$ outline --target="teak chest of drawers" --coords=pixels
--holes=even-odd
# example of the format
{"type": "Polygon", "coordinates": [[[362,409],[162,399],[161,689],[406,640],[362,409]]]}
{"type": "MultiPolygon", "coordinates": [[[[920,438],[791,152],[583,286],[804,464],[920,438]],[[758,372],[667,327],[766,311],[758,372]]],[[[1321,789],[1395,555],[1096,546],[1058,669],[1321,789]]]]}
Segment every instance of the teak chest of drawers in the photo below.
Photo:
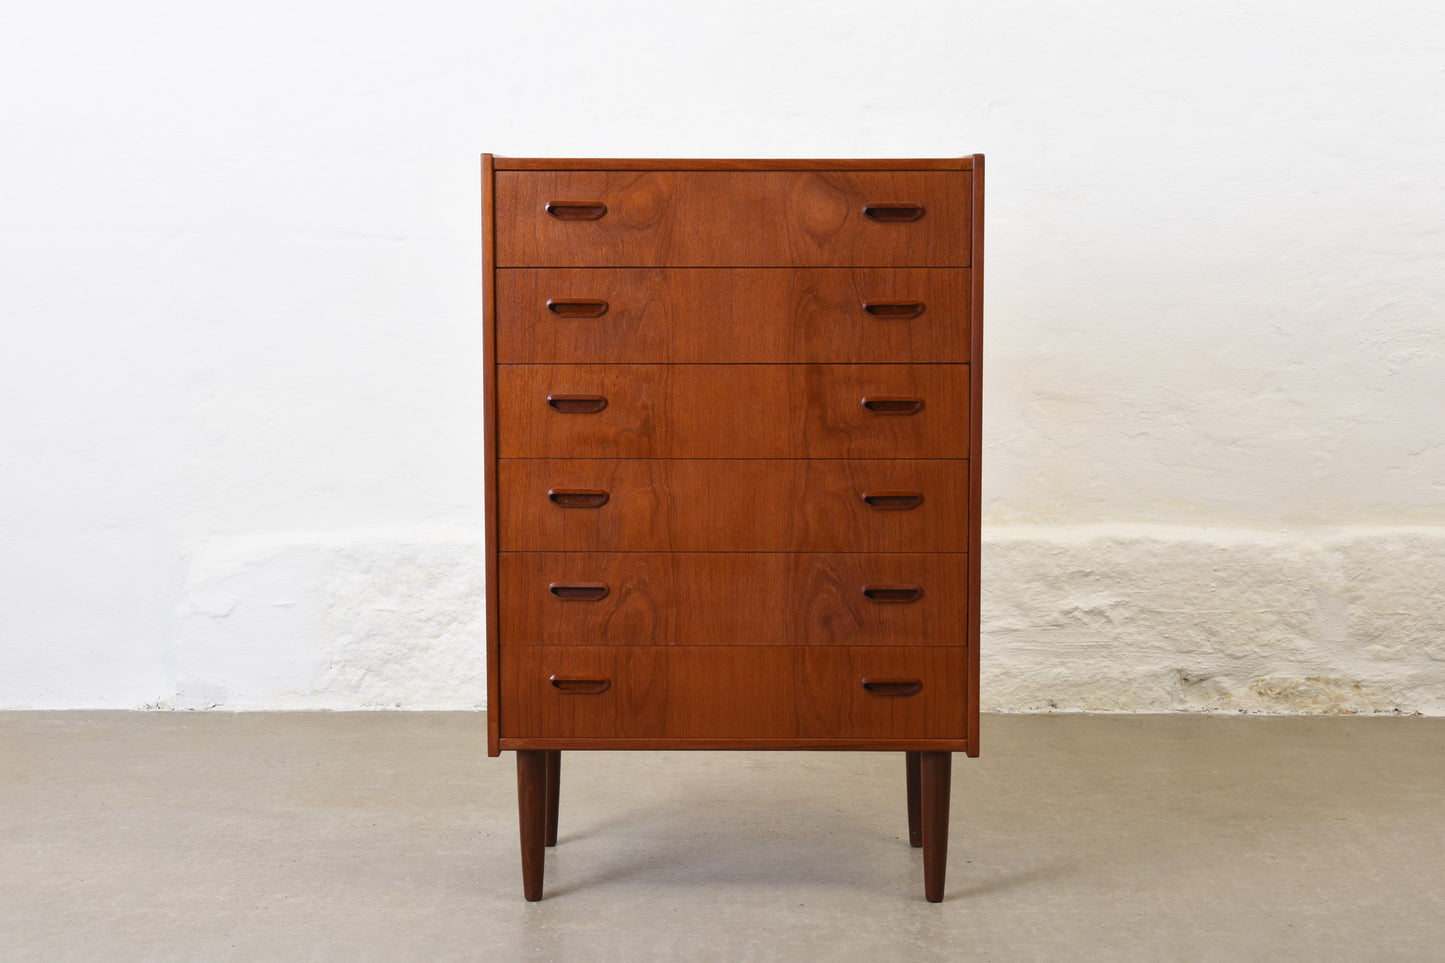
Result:
{"type": "Polygon", "coordinates": [[[923,849],[926,898],[938,902],[944,888],[952,752],[977,755],[983,158],[860,161],[614,160],[513,159],[483,155],[485,390],[489,755],[516,750],[525,898],[541,899],[545,846],[555,845],[561,749],[848,749],[904,752],[910,841],[923,849]]]}

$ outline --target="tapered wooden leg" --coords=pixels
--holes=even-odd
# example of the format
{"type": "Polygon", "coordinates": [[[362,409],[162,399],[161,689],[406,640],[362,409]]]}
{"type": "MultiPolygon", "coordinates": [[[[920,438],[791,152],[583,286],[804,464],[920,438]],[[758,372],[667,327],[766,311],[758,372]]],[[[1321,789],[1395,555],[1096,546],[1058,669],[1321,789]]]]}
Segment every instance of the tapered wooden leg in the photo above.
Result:
{"type": "Polygon", "coordinates": [[[945,887],[951,782],[951,752],[921,752],[920,766],[921,814],[925,896],[929,902],[941,902],[945,887]]]}
{"type": "Polygon", "coordinates": [[[922,838],[920,822],[920,753],[915,751],[905,752],[908,827],[910,844],[913,848],[922,846],[922,838]]]}
{"type": "Polygon", "coordinates": [[[542,899],[545,852],[545,831],[547,786],[546,779],[546,759],[544,750],[517,750],[517,759],[519,818],[524,896],[528,902],[542,899]]]}
{"type": "Polygon", "coordinates": [[[560,750],[545,750],[546,758],[546,815],[545,846],[554,847],[557,841],[558,815],[559,811],[560,768],[560,750]]]}

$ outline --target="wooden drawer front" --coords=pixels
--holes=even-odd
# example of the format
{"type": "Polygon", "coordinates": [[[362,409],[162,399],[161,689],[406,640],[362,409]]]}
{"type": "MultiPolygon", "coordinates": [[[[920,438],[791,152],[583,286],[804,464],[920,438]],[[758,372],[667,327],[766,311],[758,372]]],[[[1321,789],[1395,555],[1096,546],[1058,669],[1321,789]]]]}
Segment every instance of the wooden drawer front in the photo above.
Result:
{"type": "Polygon", "coordinates": [[[970,223],[970,173],[965,171],[743,172],[498,171],[495,176],[497,266],[740,267],[763,266],[968,267],[970,234],[959,226],[970,223]],[[879,222],[864,213],[871,208],[880,217],[899,216],[910,206],[922,212],[915,220],[879,222]]]}
{"type": "Polygon", "coordinates": [[[966,650],[960,647],[826,647],[504,646],[501,657],[502,706],[500,720],[502,738],[731,739],[964,739],[966,650]]]}
{"type": "Polygon", "coordinates": [[[499,410],[497,448],[499,457],[664,458],[881,458],[966,458],[968,454],[968,367],[964,365],[508,365],[497,367],[499,410]]]}
{"type": "Polygon", "coordinates": [[[603,553],[587,553],[500,553],[499,564],[501,637],[509,644],[669,644],[714,645],[802,644],[831,645],[959,645],[966,636],[967,556],[961,554],[603,553]]]}
{"type": "Polygon", "coordinates": [[[826,268],[804,269],[602,269],[505,269],[496,272],[497,355],[500,363],[605,362],[609,363],[928,362],[963,363],[969,360],[970,269],[826,268]]]}
{"type": "Polygon", "coordinates": [[[497,472],[498,550],[521,551],[963,552],[967,550],[968,461],[964,460],[709,460],[499,459],[497,472]]]}

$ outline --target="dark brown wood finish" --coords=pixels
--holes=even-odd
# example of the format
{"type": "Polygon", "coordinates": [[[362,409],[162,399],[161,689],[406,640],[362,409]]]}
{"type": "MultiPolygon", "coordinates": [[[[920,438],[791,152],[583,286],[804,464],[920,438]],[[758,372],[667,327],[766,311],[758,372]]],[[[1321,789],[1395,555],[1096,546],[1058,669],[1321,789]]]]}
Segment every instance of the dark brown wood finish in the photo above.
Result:
{"type": "Polygon", "coordinates": [[[510,650],[503,666],[502,697],[513,706],[504,719],[502,739],[563,739],[605,733],[612,739],[659,739],[683,749],[691,739],[752,739],[779,742],[814,739],[964,740],[966,709],[956,694],[963,685],[967,654],[957,647],[614,646],[520,646],[510,650]],[[875,694],[864,687],[865,680],[919,682],[918,691],[911,695],[875,694]],[[550,682],[557,677],[607,680],[610,684],[599,692],[562,691],[550,682]]]}
{"type": "Polygon", "coordinates": [[[557,840],[560,793],[560,772],[561,752],[557,750],[546,750],[545,755],[546,801],[545,830],[545,847],[555,847],[557,840]]]}
{"type": "Polygon", "coordinates": [[[499,600],[504,613],[502,629],[509,645],[636,644],[701,645],[957,645],[967,626],[967,556],[962,554],[772,553],[703,552],[699,553],[629,552],[501,553],[499,558],[499,600]],[[770,613],[765,625],[757,613],[770,613]]]}
{"type": "Polygon", "coordinates": [[[537,901],[542,898],[545,852],[547,780],[546,775],[546,752],[534,750],[518,750],[517,757],[519,827],[520,832],[524,896],[527,901],[537,901]]]}
{"type": "Polygon", "coordinates": [[[921,812],[920,754],[916,751],[907,751],[905,755],[906,800],[910,846],[915,847],[922,847],[921,812]]]}
{"type": "Polygon", "coordinates": [[[498,548],[503,551],[696,552],[967,552],[968,462],[945,460],[707,460],[503,459],[498,462],[499,508],[498,548]],[[562,507],[548,493],[595,493],[601,507],[562,507]],[[903,501],[919,499],[918,507],[897,511],[888,501],[903,501]],[[870,496],[883,507],[873,507],[864,499],[870,496]]]}
{"type": "MultiPolygon", "coordinates": [[[[483,153],[481,186],[484,288],[483,297],[483,411],[484,476],[483,485],[486,585],[497,585],[497,501],[496,438],[497,409],[496,400],[497,334],[494,273],[495,263],[494,227],[495,223],[493,155],[483,153]]],[[[498,602],[495,591],[486,591],[485,598],[487,635],[486,639],[488,756],[499,756],[499,725],[502,708],[499,692],[501,635],[498,602]]]]}
{"type": "Polygon", "coordinates": [[[503,751],[530,749],[600,750],[605,751],[634,750],[676,750],[699,751],[742,750],[749,751],[772,750],[877,751],[922,751],[963,752],[968,747],[963,739],[898,738],[874,736],[855,737],[788,738],[634,737],[557,736],[551,737],[503,737],[500,744],[503,751]]]}
{"type": "Polygon", "coordinates": [[[497,449],[499,458],[966,458],[968,454],[968,367],[953,365],[499,365],[497,376],[499,399],[497,449]]]}
{"type": "Polygon", "coordinates": [[[971,170],[979,155],[968,157],[932,159],[879,159],[873,160],[805,159],[699,159],[571,158],[565,159],[496,157],[496,170],[597,170],[610,171],[633,170],[653,171],[664,170],[689,171],[806,171],[971,170]]]}
{"type": "Polygon", "coordinates": [[[951,752],[977,753],[983,214],[983,158],[853,161],[491,158],[483,158],[484,267],[489,753],[517,749],[525,896],[541,898],[544,849],[556,843],[561,749],[883,749],[904,752],[910,843],[923,848],[925,896],[935,902],[944,895],[951,752]]]}
{"type": "Polygon", "coordinates": [[[969,236],[957,229],[970,219],[969,171],[713,172],[567,171],[539,172],[504,171],[495,173],[497,265],[501,267],[643,267],[647,266],[748,267],[756,266],[969,267],[969,236]],[[927,212],[913,221],[879,223],[863,213],[869,205],[914,204],[927,212]],[[561,202],[606,206],[606,215],[587,221],[559,219],[547,213],[547,205],[561,202]]]}
{"type": "Polygon", "coordinates": [[[520,268],[497,270],[495,289],[498,306],[497,350],[499,363],[964,363],[969,360],[970,268],[747,268],[725,269],[683,268],[623,269],[587,268],[520,268]],[[889,310],[888,305],[903,303],[913,307],[889,310]]]}
{"type": "Polygon", "coordinates": [[[971,375],[970,434],[971,440],[969,509],[967,526],[970,557],[968,591],[971,604],[965,641],[969,652],[969,670],[967,678],[967,702],[972,707],[968,721],[968,756],[979,756],[979,731],[980,619],[978,608],[981,586],[980,548],[981,542],[982,430],[983,398],[982,363],[983,359],[984,243],[984,156],[976,153],[971,160],[975,172],[971,184],[973,196],[970,243],[976,259],[976,267],[971,276],[972,292],[970,303],[971,375]]]}
{"type": "Polygon", "coordinates": [[[952,754],[947,752],[925,751],[920,753],[920,820],[924,867],[925,895],[928,902],[939,902],[944,898],[951,789],[951,770],[952,754]]]}

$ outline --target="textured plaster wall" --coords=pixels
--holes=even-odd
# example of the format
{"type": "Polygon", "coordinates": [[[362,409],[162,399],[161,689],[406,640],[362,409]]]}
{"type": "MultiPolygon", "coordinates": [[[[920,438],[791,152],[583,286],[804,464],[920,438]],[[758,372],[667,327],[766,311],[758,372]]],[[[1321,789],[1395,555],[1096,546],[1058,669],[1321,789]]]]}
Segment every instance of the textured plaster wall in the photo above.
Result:
{"type": "Polygon", "coordinates": [[[232,7],[141,0],[119,7],[61,1],[8,10],[0,37],[0,251],[6,270],[0,289],[0,706],[469,707],[483,701],[478,153],[597,156],[990,156],[984,591],[984,700],[993,709],[1445,712],[1445,269],[1440,148],[1445,142],[1445,21],[1431,3],[923,3],[900,1],[677,3],[258,2],[232,7]]]}
{"type": "Polygon", "coordinates": [[[1356,528],[1273,534],[1257,530],[1143,525],[1104,525],[1012,531],[986,542],[985,611],[987,644],[983,688],[986,706],[1011,710],[1077,709],[1103,711],[1414,712],[1445,714],[1445,607],[1437,598],[1445,577],[1445,539],[1436,528],[1356,528]]]}

